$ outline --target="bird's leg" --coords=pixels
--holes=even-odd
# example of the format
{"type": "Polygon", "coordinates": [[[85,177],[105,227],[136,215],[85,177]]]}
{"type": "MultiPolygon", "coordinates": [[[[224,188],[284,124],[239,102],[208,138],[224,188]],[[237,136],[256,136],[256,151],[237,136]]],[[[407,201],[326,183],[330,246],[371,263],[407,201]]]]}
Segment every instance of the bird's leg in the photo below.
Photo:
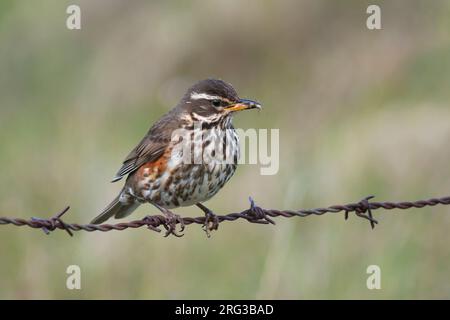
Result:
{"type": "Polygon", "coordinates": [[[217,216],[208,208],[202,204],[200,203],[195,204],[205,213],[205,221],[203,227],[203,229],[206,233],[209,238],[210,236],[210,232],[213,230],[217,230],[219,225],[219,220],[217,216]]]}
{"type": "Polygon", "coordinates": [[[184,220],[178,215],[167,209],[163,207],[153,203],[152,204],[156,207],[164,214],[166,218],[166,222],[164,226],[166,230],[166,234],[164,236],[166,237],[172,234],[177,237],[181,237],[185,234],[180,234],[176,232],[176,227],[177,223],[180,223],[181,227],[179,232],[183,232],[185,228],[184,220]]]}

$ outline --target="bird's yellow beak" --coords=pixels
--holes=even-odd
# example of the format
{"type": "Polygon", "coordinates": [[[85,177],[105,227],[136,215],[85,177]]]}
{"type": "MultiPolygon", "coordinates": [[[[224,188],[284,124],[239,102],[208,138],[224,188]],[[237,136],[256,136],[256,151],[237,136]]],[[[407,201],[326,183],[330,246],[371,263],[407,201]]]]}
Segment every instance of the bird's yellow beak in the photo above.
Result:
{"type": "Polygon", "coordinates": [[[255,101],[246,99],[241,99],[236,103],[225,107],[225,111],[226,110],[230,112],[233,112],[250,109],[260,109],[262,108],[261,104],[255,101]]]}

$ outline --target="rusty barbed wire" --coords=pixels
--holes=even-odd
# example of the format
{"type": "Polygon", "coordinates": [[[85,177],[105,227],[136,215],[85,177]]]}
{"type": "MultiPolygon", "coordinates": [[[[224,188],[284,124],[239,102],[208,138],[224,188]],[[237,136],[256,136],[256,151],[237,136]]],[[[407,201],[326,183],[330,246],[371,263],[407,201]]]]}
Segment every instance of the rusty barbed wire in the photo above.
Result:
{"type": "MultiPolygon", "coordinates": [[[[252,223],[267,224],[275,224],[273,217],[282,217],[286,218],[297,217],[306,217],[312,215],[322,215],[328,213],[335,213],[344,212],[344,216],[347,221],[349,213],[354,213],[359,217],[363,218],[369,221],[373,229],[378,222],[373,217],[372,210],[383,209],[387,210],[398,209],[404,210],[414,208],[420,208],[439,205],[450,205],[450,197],[435,198],[410,202],[372,202],[373,196],[369,196],[356,203],[352,203],[344,205],[335,205],[323,208],[310,209],[288,210],[264,209],[256,205],[252,198],[250,198],[250,208],[241,212],[217,216],[218,222],[231,221],[242,219],[252,223]]],[[[57,229],[64,230],[72,237],[74,231],[83,231],[92,232],[97,231],[106,232],[115,230],[120,231],[131,228],[132,229],[140,228],[144,226],[153,231],[161,232],[160,226],[166,229],[165,237],[171,234],[179,236],[169,224],[173,223],[177,224],[181,222],[169,222],[164,216],[160,215],[147,216],[141,220],[112,224],[104,224],[98,225],[88,224],[66,223],[62,220],[62,216],[71,208],[67,207],[50,219],[33,218],[28,219],[0,217],[0,225],[27,226],[31,228],[40,228],[47,234],[57,229]]],[[[204,225],[206,217],[186,217],[182,218],[183,225],[200,224],[204,225]]]]}

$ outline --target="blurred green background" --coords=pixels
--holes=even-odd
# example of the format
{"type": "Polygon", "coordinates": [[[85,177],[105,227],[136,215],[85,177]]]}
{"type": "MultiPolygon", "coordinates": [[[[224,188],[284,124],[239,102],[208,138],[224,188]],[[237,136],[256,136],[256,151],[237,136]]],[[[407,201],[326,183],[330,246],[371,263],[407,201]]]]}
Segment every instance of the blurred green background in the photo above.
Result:
{"type": "MultiPolygon", "coordinates": [[[[87,224],[116,194],[122,185],[109,183],[122,161],[156,119],[173,106],[192,82],[208,77],[218,77],[232,83],[243,97],[256,98],[265,104],[262,112],[241,113],[235,120],[236,127],[280,128],[280,172],[273,176],[261,176],[257,165],[242,165],[220,194],[206,204],[218,213],[236,212],[248,207],[247,197],[252,195],[260,206],[281,209],[310,208],[357,201],[368,194],[375,194],[378,200],[413,200],[449,194],[450,120],[450,2],[445,0],[427,1],[255,1],[220,0],[208,1],[119,1],[1,0],[0,13],[0,216],[48,217],[69,204],[73,207],[64,220],[87,224]],[[66,29],[66,7],[72,3],[82,6],[82,30],[74,31],[66,29]],[[382,10],[382,30],[371,31],[366,28],[366,6],[379,3],[382,10]]],[[[172,298],[239,299],[270,298],[283,299],[340,298],[450,298],[450,208],[443,207],[405,211],[375,211],[380,225],[372,232],[367,222],[353,216],[346,222],[341,214],[292,219],[277,219],[277,226],[254,225],[242,221],[222,224],[209,240],[199,226],[189,226],[183,238],[166,238],[144,229],[105,233],[76,233],[72,239],[63,231],[47,236],[39,230],[6,226],[0,228],[0,298],[60,298],[163,299],[172,298]],[[81,266],[82,290],[66,290],[66,267],[73,264],[81,266]],[[366,268],[373,264],[381,266],[381,290],[366,289],[366,268]]],[[[150,206],[142,206],[130,219],[158,212],[150,206]]],[[[176,212],[186,216],[202,215],[197,208],[184,208],[176,212]]]]}

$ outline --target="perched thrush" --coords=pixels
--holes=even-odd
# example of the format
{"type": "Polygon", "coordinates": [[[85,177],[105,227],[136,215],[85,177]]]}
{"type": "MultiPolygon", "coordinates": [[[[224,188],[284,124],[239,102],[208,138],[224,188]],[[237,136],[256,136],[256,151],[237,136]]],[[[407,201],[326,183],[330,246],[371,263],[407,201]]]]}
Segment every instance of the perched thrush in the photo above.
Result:
{"type": "Polygon", "coordinates": [[[248,109],[261,108],[258,102],[239,98],[234,88],[223,80],[207,79],[197,83],[188,90],[179,103],[152,126],[146,135],[125,159],[122,166],[112,181],[120,181],[123,177],[128,176],[121,192],[103,212],[92,221],[93,224],[100,224],[111,217],[122,218],[131,214],[140,204],[149,203],[155,206],[166,216],[168,223],[167,231],[176,235],[175,224],[180,221],[183,229],[183,220],[169,210],[176,207],[197,205],[206,215],[204,228],[207,232],[218,227],[217,218],[214,213],[202,204],[216,194],[232,176],[236,169],[240,151],[238,136],[232,124],[232,117],[235,112],[248,109]],[[205,158],[195,159],[195,155],[209,154],[209,160],[205,162],[205,158]],[[200,129],[201,135],[193,134],[200,129]],[[187,151],[194,151],[186,156],[187,151]]]}

